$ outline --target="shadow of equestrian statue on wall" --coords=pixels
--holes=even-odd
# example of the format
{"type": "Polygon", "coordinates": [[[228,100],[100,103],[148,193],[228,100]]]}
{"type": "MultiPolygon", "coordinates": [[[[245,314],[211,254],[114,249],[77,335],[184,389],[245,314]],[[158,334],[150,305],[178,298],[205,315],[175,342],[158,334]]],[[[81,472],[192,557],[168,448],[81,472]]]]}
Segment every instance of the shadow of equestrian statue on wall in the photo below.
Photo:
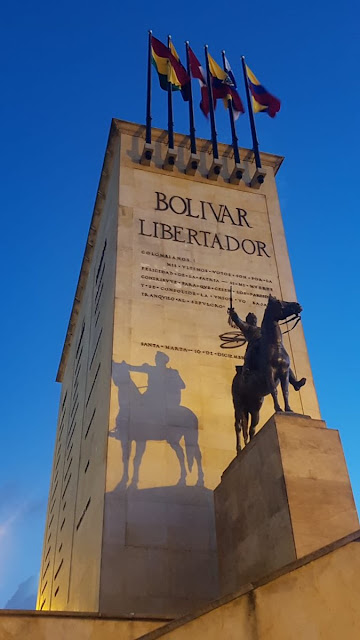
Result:
{"type": "Polygon", "coordinates": [[[133,476],[131,482],[131,487],[137,487],[139,479],[139,472],[147,441],[166,441],[176,453],[180,467],[180,477],[177,485],[186,485],[187,469],[186,471],[184,449],[188,468],[190,472],[196,460],[198,473],[197,486],[203,486],[204,482],[201,453],[198,442],[198,421],[196,415],[188,408],[181,405],[181,393],[185,385],[177,370],[167,366],[169,358],[165,353],[158,351],[155,356],[155,366],[145,363],[139,366],[129,364],[124,361],[119,363],[113,362],[112,377],[118,389],[119,412],[117,416],[115,428],[110,432],[110,436],[119,440],[122,446],[123,474],[120,484],[126,488],[129,480],[129,464],[132,442],[136,442],[133,476]],[[132,380],[130,372],[147,374],[147,386],[143,394],[132,380]]]}

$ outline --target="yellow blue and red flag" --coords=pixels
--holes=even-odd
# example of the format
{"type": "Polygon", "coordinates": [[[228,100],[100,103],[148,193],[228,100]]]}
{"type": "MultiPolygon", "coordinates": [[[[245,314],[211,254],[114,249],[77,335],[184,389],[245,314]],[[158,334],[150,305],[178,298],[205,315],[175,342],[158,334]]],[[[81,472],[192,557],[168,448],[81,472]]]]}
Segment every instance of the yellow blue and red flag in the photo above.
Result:
{"type": "Polygon", "coordinates": [[[246,69],[248,84],[252,98],[253,111],[256,113],[261,112],[267,113],[270,117],[274,118],[280,109],[281,104],[278,98],[269,93],[266,88],[262,85],[248,66],[246,64],[246,69]]]}
{"type": "Polygon", "coordinates": [[[181,63],[179,57],[173,44],[170,44],[170,49],[152,35],[151,44],[152,61],[157,71],[160,85],[163,90],[168,91],[169,82],[173,91],[180,90],[185,101],[189,100],[188,90],[190,79],[185,69],[181,63]]]}

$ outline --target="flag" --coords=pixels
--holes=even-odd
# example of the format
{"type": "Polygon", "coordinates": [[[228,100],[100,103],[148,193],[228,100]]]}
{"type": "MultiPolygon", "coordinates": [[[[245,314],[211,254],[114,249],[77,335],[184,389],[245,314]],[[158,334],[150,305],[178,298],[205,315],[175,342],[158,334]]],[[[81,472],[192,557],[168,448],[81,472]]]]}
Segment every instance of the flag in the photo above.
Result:
{"type": "MultiPolygon", "coordinates": [[[[244,108],[240,97],[236,89],[236,84],[232,79],[230,75],[219,66],[209,53],[208,56],[210,73],[211,77],[212,89],[214,104],[214,109],[216,106],[217,99],[223,99],[225,108],[228,108],[228,99],[232,100],[233,104],[233,111],[235,120],[239,117],[240,113],[244,113],[244,108]]],[[[206,101],[202,100],[207,109],[202,108],[203,111],[207,118],[209,111],[209,100],[207,96],[206,101]]]]}
{"type": "Polygon", "coordinates": [[[190,86],[190,78],[187,72],[181,62],[178,54],[171,40],[170,42],[170,51],[172,55],[176,60],[178,64],[182,69],[181,73],[181,77],[183,78],[185,84],[182,84],[181,88],[181,92],[184,100],[187,101],[189,100],[190,86]]]}
{"type": "Polygon", "coordinates": [[[232,84],[233,84],[234,88],[237,88],[237,84],[233,73],[229,62],[225,55],[225,51],[224,54],[225,69],[230,79],[232,84]]]}
{"type": "Polygon", "coordinates": [[[269,116],[273,118],[280,109],[281,103],[276,97],[269,93],[263,85],[259,81],[247,65],[246,64],[246,69],[249,89],[252,95],[252,99],[253,109],[255,113],[260,112],[268,113],[269,116]]]}
{"type": "Polygon", "coordinates": [[[232,99],[233,111],[235,121],[239,116],[239,115],[245,112],[245,110],[240,97],[237,91],[237,86],[235,78],[228,60],[224,53],[224,60],[226,73],[227,75],[228,93],[224,101],[224,105],[227,109],[228,105],[227,99],[232,99]]]}
{"type": "Polygon", "coordinates": [[[196,56],[192,50],[189,45],[188,49],[189,53],[189,57],[190,69],[192,77],[198,79],[200,87],[201,94],[201,98],[200,107],[206,117],[208,117],[209,111],[209,99],[207,87],[206,77],[206,73],[196,56]]]}
{"type": "Polygon", "coordinates": [[[212,57],[209,53],[208,55],[210,72],[213,80],[213,88],[221,88],[226,85],[230,85],[231,81],[226,71],[221,68],[212,57]]]}
{"type": "Polygon", "coordinates": [[[161,88],[166,91],[168,90],[168,83],[170,83],[173,91],[178,90],[182,91],[183,100],[188,100],[188,92],[186,88],[189,84],[190,80],[188,75],[185,69],[181,63],[173,45],[171,45],[171,51],[160,41],[154,37],[152,37],[152,61],[157,71],[161,88]]]}

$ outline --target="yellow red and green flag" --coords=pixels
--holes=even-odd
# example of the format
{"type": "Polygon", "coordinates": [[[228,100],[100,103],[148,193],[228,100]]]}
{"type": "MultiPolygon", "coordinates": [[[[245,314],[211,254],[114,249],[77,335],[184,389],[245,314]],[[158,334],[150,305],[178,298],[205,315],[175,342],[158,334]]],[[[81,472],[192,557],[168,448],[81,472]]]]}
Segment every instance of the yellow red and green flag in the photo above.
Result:
{"type": "Polygon", "coordinates": [[[170,48],[167,47],[160,41],[153,36],[151,44],[152,54],[152,62],[157,71],[160,85],[163,90],[167,91],[170,83],[172,91],[180,90],[184,100],[189,100],[188,91],[190,79],[185,69],[181,63],[179,57],[173,44],[170,41],[170,48]]]}

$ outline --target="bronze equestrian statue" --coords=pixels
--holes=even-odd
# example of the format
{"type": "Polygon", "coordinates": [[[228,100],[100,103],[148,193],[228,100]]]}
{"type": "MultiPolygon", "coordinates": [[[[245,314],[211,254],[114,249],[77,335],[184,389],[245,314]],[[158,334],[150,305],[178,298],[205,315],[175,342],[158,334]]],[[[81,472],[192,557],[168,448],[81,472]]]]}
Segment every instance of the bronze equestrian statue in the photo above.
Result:
{"type": "Polygon", "coordinates": [[[277,387],[280,381],[285,405],[285,411],[291,412],[288,400],[288,389],[289,381],[297,392],[306,382],[305,378],[297,381],[290,367],[290,359],[283,345],[282,336],[279,322],[291,316],[298,316],[303,308],[296,302],[284,302],[270,295],[268,301],[261,327],[257,327],[257,318],[252,312],[247,315],[245,322],[239,318],[233,307],[228,310],[229,316],[234,324],[241,330],[248,343],[243,366],[236,366],[237,372],[233,380],[232,391],[235,413],[235,424],[237,448],[240,452],[240,432],[242,428],[245,445],[248,440],[248,422],[251,415],[250,433],[250,440],[255,432],[255,428],[259,422],[259,414],[265,395],[272,394],[275,412],[282,411],[278,401],[277,392],[277,387]]]}

